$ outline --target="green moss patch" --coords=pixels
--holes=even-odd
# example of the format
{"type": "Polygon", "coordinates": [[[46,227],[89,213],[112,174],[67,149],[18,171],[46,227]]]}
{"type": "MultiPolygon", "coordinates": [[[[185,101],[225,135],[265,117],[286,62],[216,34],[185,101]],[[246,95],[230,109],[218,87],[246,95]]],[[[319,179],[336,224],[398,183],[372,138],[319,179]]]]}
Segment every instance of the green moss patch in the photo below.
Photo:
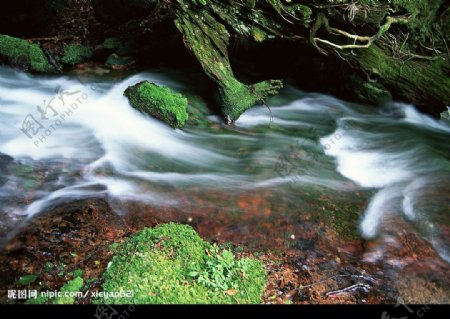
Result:
{"type": "Polygon", "coordinates": [[[129,100],[131,105],[135,108],[165,122],[173,127],[182,127],[188,118],[187,108],[188,102],[184,96],[166,87],[161,87],[147,81],[143,81],[133,86],[128,87],[124,94],[129,100]]]}
{"type": "Polygon", "coordinates": [[[228,250],[222,250],[216,245],[211,244],[202,240],[191,226],[171,223],[152,228],[147,228],[135,235],[120,246],[116,255],[104,275],[103,293],[117,293],[123,291],[133,291],[134,295],[130,298],[114,298],[106,296],[96,302],[112,304],[221,304],[248,303],[253,304],[261,302],[261,297],[266,285],[266,274],[261,263],[254,259],[245,258],[237,260],[232,252],[228,250]]]}
{"type": "Polygon", "coordinates": [[[45,55],[39,45],[30,43],[28,41],[21,39],[4,35],[0,35],[0,62],[23,69],[25,71],[39,72],[46,73],[55,71],[53,66],[48,61],[45,55]]]}
{"type": "Polygon", "coordinates": [[[56,297],[53,303],[56,304],[72,304],[75,302],[75,298],[72,294],[80,292],[83,286],[84,280],[80,277],[76,277],[76,278],[68,282],[62,287],[61,286],[60,292],[64,294],[65,293],[70,294],[67,296],[56,297]]]}
{"type": "Polygon", "coordinates": [[[77,44],[70,44],[64,46],[64,51],[63,55],[60,59],[60,61],[64,64],[70,65],[74,65],[85,61],[91,57],[93,53],[93,51],[89,48],[83,45],[77,44]]]}
{"type": "Polygon", "coordinates": [[[73,278],[75,279],[69,281],[64,285],[60,288],[59,293],[62,295],[52,298],[48,298],[39,294],[38,294],[37,298],[31,298],[26,301],[26,304],[54,304],[65,305],[74,304],[76,299],[76,295],[80,293],[84,284],[84,280],[80,277],[73,278]]]}

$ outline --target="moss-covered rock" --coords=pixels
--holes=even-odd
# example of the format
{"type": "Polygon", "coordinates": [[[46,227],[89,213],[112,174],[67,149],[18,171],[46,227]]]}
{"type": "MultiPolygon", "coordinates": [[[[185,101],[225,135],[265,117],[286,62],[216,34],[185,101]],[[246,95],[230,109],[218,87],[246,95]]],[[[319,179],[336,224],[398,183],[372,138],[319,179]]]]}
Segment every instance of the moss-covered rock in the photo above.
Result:
{"type": "Polygon", "coordinates": [[[129,100],[131,105],[135,108],[165,122],[174,128],[183,126],[188,117],[187,109],[188,101],[184,96],[166,87],[161,87],[147,81],[143,81],[133,86],[128,87],[124,94],[129,100]]]}
{"type": "Polygon", "coordinates": [[[31,43],[25,40],[5,35],[0,35],[0,63],[1,63],[17,67],[25,71],[48,73],[55,72],[55,68],[49,63],[47,58],[38,44],[31,43]]]}
{"type": "Polygon", "coordinates": [[[266,284],[266,274],[261,263],[254,259],[245,258],[237,260],[232,252],[228,250],[221,250],[216,246],[202,240],[191,226],[171,223],[152,228],[147,228],[135,235],[120,246],[116,255],[104,275],[103,290],[106,296],[97,302],[101,303],[134,304],[206,304],[259,303],[266,284]],[[108,292],[119,292],[121,291],[133,291],[134,295],[130,298],[112,298],[107,296],[108,292]]]}
{"type": "Polygon", "coordinates": [[[93,50],[86,46],[80,44],[72,43],[73,44],[64,45],[64,50],[63,54],[60,59],[60,60],[63,64],[70,65],[74,65],[85,61],[91,57],[92,57],[93,51],[93,50]]]}

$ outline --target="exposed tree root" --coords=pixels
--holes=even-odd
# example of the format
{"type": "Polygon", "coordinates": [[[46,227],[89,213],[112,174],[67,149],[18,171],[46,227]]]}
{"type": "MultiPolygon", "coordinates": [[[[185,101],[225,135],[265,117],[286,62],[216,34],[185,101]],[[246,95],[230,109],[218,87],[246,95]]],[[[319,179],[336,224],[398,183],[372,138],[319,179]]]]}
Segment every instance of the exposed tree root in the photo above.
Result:
{"type": "MultiPolygon", "coordinates": [[[[342,50],[349,49],[360,49],[369,48],[373,43],[381,38],[390,28],[392,24],[404,24],[408,23],[408,19],[406,16],[392,17],[387,17],[386,23],[381,26],[379,30],[375,35],[371,36],[362,36],[350,33],[336,28],[330,27],[327,17],[323,15],[317,19],[316,24],[312,29],[311,40],[314,47],[318,48],[317,42],[330,46],[336,49],[342,50]],[[347,38],[351,39],[355,42],[352,44],[339,45],[328,40],[316,37],[314,36],[321,27],[324,26],[328,33],[343,36],[347,38]],[[364,44],[356,44],[356,42],[361,42],[364,44]]],[[[320,52],[324,53],[324,50],[319,48],[320,52]]]]}

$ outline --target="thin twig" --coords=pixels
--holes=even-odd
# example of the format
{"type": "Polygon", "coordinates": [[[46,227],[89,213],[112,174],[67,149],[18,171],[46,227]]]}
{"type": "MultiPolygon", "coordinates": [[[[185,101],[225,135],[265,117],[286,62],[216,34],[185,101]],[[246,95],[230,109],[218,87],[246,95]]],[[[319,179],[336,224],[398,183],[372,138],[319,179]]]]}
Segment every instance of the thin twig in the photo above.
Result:
{"type": "Polygon", "coordinates": [[[347,277],[352,277],[361,278],[368,281],[373,282],[374,280],[370,276],[356,275],[335,275],[317,282],[312,283],[308,285],[302,286],[295,289],[300,290],[306,288],[308,288],[314,285],[322,283],[331,279],[347,277]]]}
{"type": "Polygon", "coordinates": [[[366,291],[368,291],[371,287],[365,284],[358,283],[338,290],[330,291],[325,293],[325,296],[331,296],[338,295],[361,288],[366,291]]]}
{"type": "Polygon", "coordinates": [[[28,41],[59,41],[73,39],[77,39],[80,37],[76,36],[67,36],[61,37],[56,36],[52,37],[48,37],[34,38],[25,39],[28,41]]]}
{"type": "Polygon", "coordinates": [[[271,110],[268,104],[263,100],[263,104],[268,108],[270,115],[269,129],[270,127],[271,129],[271,125],[273,122],[273,115],[271,110]]]}

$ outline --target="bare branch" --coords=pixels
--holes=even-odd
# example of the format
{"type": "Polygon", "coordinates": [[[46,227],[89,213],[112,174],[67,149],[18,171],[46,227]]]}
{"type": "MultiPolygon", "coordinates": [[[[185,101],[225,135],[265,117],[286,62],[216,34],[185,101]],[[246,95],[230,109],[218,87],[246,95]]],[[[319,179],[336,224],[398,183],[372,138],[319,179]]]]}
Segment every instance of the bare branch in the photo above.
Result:
{"type": "MultiPolygon", "coordinates": [[[[369,48],[372,44],[383,36],[390,28],[392,24],[405,24],[408,22],[408,18],[405,16],[401,16],[397,17],[387,17],[386,23],[380,27],[379,31],[374,35],[370,37],[366,36],[362,36],[354,34],[335,28],[329,27],[328,20],[324,21],[326,18],[322,17],[316,21],[314,35],[323,24],[329,33],[334,34],[341,35],[347,38],[354,40],[354,43],[352,44],[339,45],[328,40],[319,38],[313,36],[312,41],[313,45],[317,46],[317,42],[322,43],[337,49],[343,50],[348,49],[369,48]],[[359,42],[365,42],[365,44],[356,44],[357,40],[359,42]]],[[[324,50],[318,48],[322,51],[324,50]]]]}

